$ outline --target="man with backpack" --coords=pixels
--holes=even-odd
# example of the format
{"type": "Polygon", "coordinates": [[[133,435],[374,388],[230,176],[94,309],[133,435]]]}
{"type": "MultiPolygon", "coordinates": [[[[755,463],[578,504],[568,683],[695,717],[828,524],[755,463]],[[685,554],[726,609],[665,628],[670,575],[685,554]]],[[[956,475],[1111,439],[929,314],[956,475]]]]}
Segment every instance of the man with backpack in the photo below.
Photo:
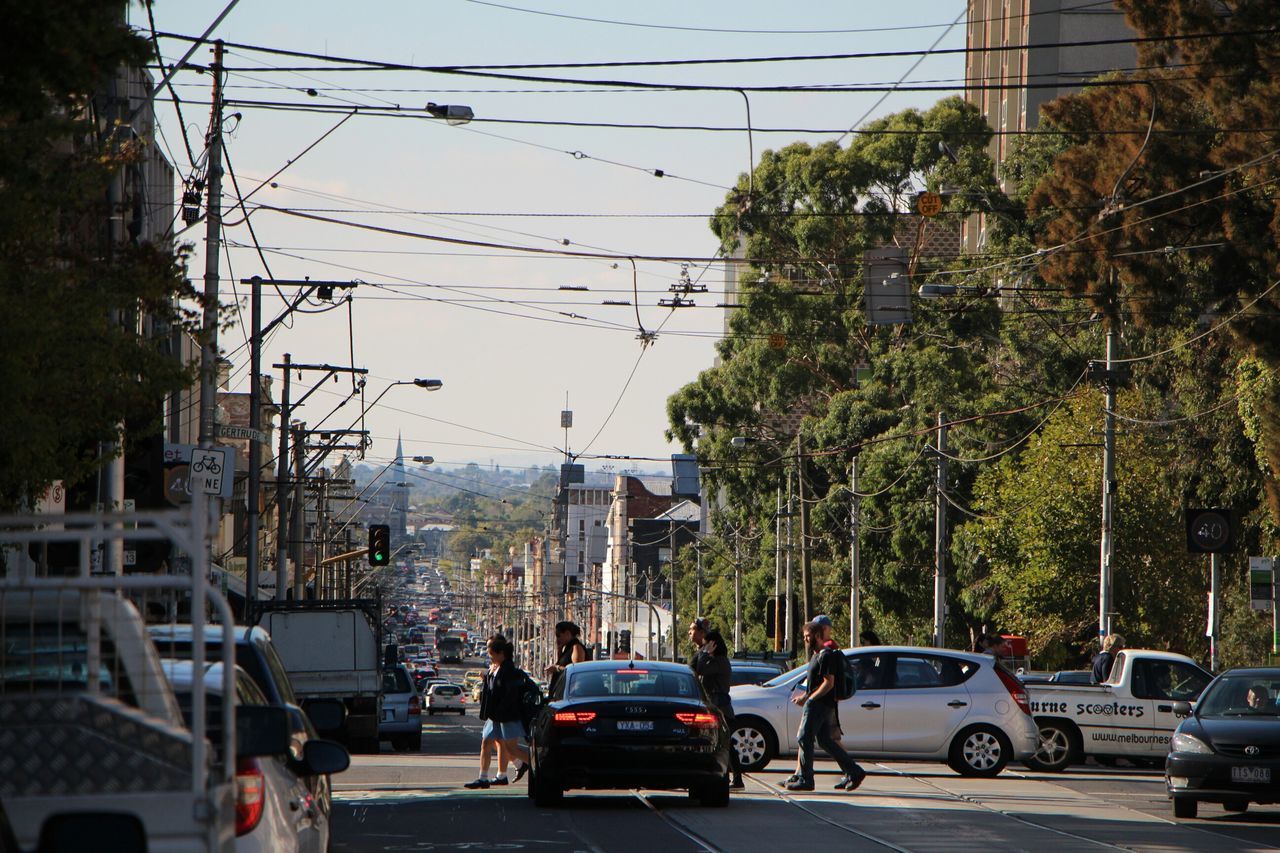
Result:
{"type": "Polygon", "coordinates": [[[820,614],[803,627],[806,648],[811,652],[806,681],[807,691],[791,700],[804,709],[798,735],[799,755],[799,774],[786,783],[785,787],[792,791],[812,791],[815,787],[813,766],[815,743],[831,756],[845,773],[835,786],[836,789],[853,790],[860,786],[867,774],[847,753],[839,743],[842,736],[838,716],[838,700],[852,695],[853,684],[846,657],[831,639],[832,623],[829,617],[820,614]]]}

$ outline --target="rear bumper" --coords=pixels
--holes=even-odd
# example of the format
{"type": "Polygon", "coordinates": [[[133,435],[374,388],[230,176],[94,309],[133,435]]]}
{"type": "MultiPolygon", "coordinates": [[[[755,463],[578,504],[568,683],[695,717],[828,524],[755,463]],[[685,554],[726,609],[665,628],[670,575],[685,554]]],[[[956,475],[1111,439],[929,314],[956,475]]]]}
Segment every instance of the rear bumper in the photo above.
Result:
{"type": "Polygon", "coordinates": [[[414,734],[421,732],[422,725],[420,716],[414,716],[405,721],[385,721],[379,724],[378,730],[380,738],[391,735],[414,734]]]}
{"type": "Polygon", "coordinates": [[[538,772],[546,774],[568,788],[585,788],[614,789],[635,787],[658,789],[685,788],[690,785],[725,777],[730,771],[728,748],[717,749],[707,745],[678,745],[654,747],[605,746],[592,744],[585,746],[559,747],[552,754],[543,756],[538,765],[538,772]]]}

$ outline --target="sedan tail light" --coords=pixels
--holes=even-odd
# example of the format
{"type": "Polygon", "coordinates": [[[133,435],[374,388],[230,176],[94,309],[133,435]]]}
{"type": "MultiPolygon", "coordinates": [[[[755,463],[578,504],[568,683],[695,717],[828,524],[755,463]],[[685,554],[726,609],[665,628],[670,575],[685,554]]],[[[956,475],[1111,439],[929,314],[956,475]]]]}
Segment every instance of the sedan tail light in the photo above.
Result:
{"type": "Polygon", "coordinates": [[[679,712],[675,714],[675,718],[681,723],[692,728],[713,728],[719,725],[720,721],[717,715],[710,713],[679,712]]]}
{"type": "Polygon", "coordinates": [[[265,796],[265,780],[255,758],[241,758],[237,760],[236,771],[235,832],[237,837],[247,834],[258,825],[263,815],[265,796]]]}
{"type": "Polygon", "coordinates": [[[1031,710],[1028,699],[1028,695],[1024,685],[1015,677],[1007,672],[997,664],[995,670],[997,675],[1019,708],[1027,715],[1031,715],[1031,710]]]}
{"type": "Polygon", "coordinates": [[[597,713],[593,711],[561,711],[555,713],[553,720],[554,725],[559,726],[575,726],[590,723],[596,719],[597,713]]]}

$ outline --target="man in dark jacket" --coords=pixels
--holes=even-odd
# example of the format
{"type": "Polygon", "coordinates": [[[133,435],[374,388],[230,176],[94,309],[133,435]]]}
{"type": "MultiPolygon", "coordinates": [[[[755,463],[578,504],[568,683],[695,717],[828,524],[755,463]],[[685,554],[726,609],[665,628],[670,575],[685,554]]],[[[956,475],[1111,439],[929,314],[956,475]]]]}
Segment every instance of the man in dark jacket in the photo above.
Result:
{"type": "Polygon", "coordinates": [[[1092,683],[1097,684],[1105,683],[1109,678],[1116,654],[1124,647],[1124,638],[1116,634],[1109,634],[1102,640],[1102,650],[1092,659],[1092,683]]]}
{"type": "MultiPolygon", "coordinates": [[[[709,620],[699,617],[690,624],[688,635],[695,648],[690,661],[690,667],[699,679],[712,702],[722,713],[731,736],[735,728],[735,717],[730,696],[732,667],[724,639],[718,631],[711,628],[709,620]]],[[[730,754],[732,771],[731,788],[740,790],[744,788],[739,756],[736,748],[731,745],[730,754]]]]}

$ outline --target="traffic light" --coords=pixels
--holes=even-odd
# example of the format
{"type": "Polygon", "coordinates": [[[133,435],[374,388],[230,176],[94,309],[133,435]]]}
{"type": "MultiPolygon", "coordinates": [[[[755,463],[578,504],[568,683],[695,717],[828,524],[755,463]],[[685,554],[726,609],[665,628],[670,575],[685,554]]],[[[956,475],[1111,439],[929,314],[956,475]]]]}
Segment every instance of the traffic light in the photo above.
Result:
{"type": "Polygon", "coordinates": [[[390,544],[390,526],[383,524],[375,524],[368,527],[369,538],[368,543],[368,560],[371,566],[387,566],[390,562],[391,551],[390,544]]]}

